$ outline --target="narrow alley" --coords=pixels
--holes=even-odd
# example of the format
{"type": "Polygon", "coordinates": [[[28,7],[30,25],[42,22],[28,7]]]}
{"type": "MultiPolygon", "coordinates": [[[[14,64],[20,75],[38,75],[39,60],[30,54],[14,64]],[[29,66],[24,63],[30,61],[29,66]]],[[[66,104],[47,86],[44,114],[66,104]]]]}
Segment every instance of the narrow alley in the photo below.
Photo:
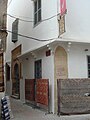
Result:
{"type": "Polygon", "coordinates": [[[45,115],[46,112],[38,109],[34,109],[31,107],[25,104],[24,104],[19,100],[18,100],[11,98],[11,105],[13,116],[14,117],[13,120],[90,120],[90,115],[89,114],[85,115],[76,115],[66,116],[62,116],[58,117],[55,113],[55,115],[53,114],[49,114],[45,115]]]}
{"type": "MultiPolygon", "coordinates": [[[[40,110],[38,109],[34,109],[28,105],[27,104],[23,104],[21,101],[16,99],[10,98],[11,110],[12,110],[13,118],[12,116],[11,120],[90,120],[90,114],[80,115],[72,115],[66,116],[68,115],[62,116],[60,116],[60,117],[55,114],[45,114],[45,111],[40,110]]],[[[3,96],[1,92],[0,94],[0,98],[3,96]]]]}

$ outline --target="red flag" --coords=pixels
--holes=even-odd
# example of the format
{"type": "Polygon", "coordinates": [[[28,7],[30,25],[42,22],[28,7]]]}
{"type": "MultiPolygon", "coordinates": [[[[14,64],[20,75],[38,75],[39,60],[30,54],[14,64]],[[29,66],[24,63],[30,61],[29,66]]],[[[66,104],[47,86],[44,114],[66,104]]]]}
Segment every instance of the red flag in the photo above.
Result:
{"type": "Polygon", "coordinates": [[[66,8],[66,0],[60,0],[60,5],[61,15],[65,14],[66,8]]]}

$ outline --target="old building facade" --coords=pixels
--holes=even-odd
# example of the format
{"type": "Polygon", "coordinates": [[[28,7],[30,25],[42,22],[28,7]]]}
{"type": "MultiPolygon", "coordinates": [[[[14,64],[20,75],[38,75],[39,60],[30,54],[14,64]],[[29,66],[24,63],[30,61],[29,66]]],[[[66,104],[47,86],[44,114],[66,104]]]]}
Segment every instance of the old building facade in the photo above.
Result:
{"type": "Polygon", "coordinates": [[[0,0],[0,90],[1,92],[4,91],[4,67],[5,69],[4,62],[4,53],[6,49],[6,38],[7,34],[6,30],[7,16],[6,17],[7,9],[7,0],[0,0]]]}
{"type": "MultiPolygon", "coordinates": [[[[90,35],[89,33],[90,31],[88,26],[90,25],[90,18],[87,11],[89,11],[89,1],[79,0],[71,1],[73,0],[66,0],[66,4],[64,0],[54,0],[56,1],[50,0],[31,0],[27,1],[23,0],[16,0],[11,2],[7,10],[7,28],[8,32],[7,45],[7,50],[5,56],[5,61],[8,67],[6,68],[11,72],[7,75],[6,84],[6,92],[14,97],[19,98],[22,102],[26,102],[28,100],[32,103],[34,104],[37,100],[35,97],[32,102],[31,98],[27,99],[31,94],[32,96],[37,94],[36,88],[31,90],[31,93],[27,93],[30,92],[25,86],[29,87],[30,81],[32,85],[34,85],[32,81],[35,79],[40,79],[45,80],[46,78],[49,82],[49,97],[46,99],[49,99],[49,110],[53,112],[53,113],[57,112],[57,79],[78,78],[89,78],[90,76],[89,66],[90,60],[90,41],[89,39],[90,35]],[[64,9],[61,9],[63,3],[64,1],[64,9]]],[[[8,2],[9,5],[10,0],[8,2]]]]}

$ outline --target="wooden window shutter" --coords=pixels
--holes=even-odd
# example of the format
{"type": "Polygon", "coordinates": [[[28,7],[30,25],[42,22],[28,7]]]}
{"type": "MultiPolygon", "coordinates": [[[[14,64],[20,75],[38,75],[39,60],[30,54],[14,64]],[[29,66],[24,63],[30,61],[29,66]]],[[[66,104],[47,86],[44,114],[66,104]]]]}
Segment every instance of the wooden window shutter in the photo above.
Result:
{"type": "Polygon", "coordinates": [[[14,42],[14,43],[18,41],[18,18],[13,22],[12,27],[12,42],[14,42]]]}

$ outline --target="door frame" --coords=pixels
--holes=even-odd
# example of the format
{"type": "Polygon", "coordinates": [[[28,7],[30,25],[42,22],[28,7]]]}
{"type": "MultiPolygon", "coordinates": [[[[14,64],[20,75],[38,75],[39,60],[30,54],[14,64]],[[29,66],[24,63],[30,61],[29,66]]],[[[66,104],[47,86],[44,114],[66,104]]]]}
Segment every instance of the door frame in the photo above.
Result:
{"type": "MultiPolygon", "coordinates": [[[[14,66],[15,66],[15,64],[18,64],[19,67],[19,82],[21,77],[21,63],[20,60],[18,58],[19,55],[21,55],[21,47],[22,47],[21,45],[17,46],[16,48],[11,51],[11,54],[12,56],[11,56],[11,78],[12,78],[12,95],[13,97],[15,96],[15,98],[20,98],[20,84],[19,84],[19,95],[18,96],[15,96],[14,92],[15,93],[15,90],[13,89],[13,86],[15,82],[15,79],[14,79],[14,66]]],[[[20,83],[20,82],[19,83],[20,83]]]]}
{"type": "Polygon", "coordinates": [[[58,92],[57,87],[57,79],[63,79],[68,78],[68,68],[67,57],[67,53],[65,49],[61,46],[57,46],[54,53],[54,110],[56,114],[58,110],[58,97],[57,90],[58,92]]]}

